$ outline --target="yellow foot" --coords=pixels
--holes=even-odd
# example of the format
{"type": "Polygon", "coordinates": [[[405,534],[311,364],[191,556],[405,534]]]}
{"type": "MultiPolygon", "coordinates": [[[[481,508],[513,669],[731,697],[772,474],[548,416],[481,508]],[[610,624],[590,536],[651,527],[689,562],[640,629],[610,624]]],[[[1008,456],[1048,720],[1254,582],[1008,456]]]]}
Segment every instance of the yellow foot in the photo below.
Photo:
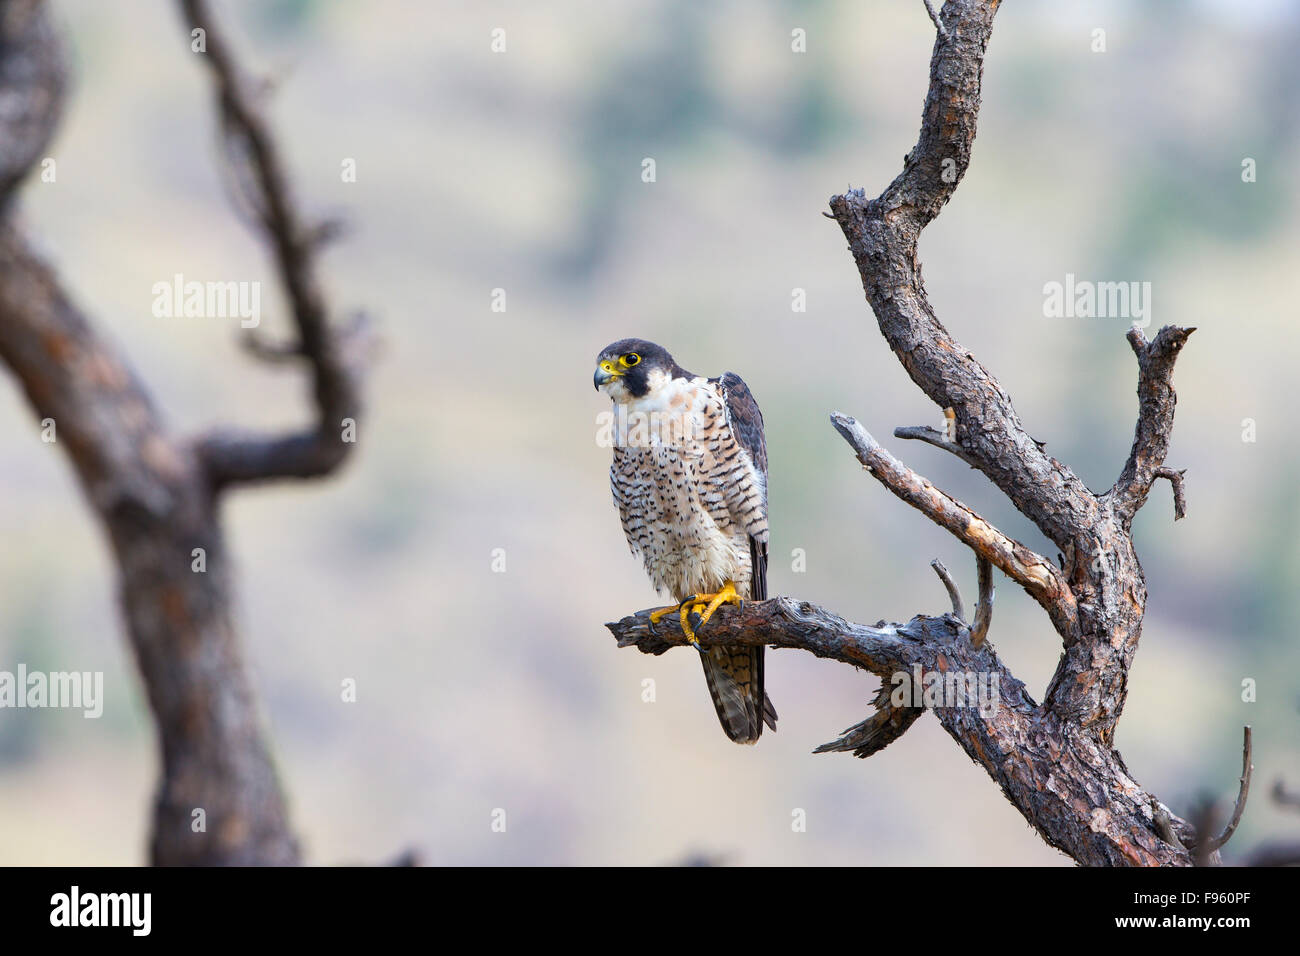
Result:
{"type": "Polygon", "coordinates": [[[743,607],[743,600],[737,592],[733,581],[727,580],[720,591],[710,594],[697,594],[689,596],[679,604],[656,609],[650,612],[649,618],[652,625],[658,625],[664,617],[675,612],[680,615],[681,628],[691,645],[703,653],[703,648],[699,643],[690,620],[692,614],[700,616],[696,627],[703,627],[722,604],[732,603],[743,607]]]}
{"type": "Polygon", "coordinates": [[[690,643],[702,652],[703,650],[689,624],[688,616],[692,611],[705,606],[701,599],[702,596],[692,595],[679,604],[656,609],[650,612],[649,617],[652,626],[657,625],[668,615],[674,613],[680,613],[681,626],[690,643]]]}
{"type": "Polygon", "coordinates": [[[698,627],[703,627],[711,618],[718,608],[724,604],[734,604],[739,607],[743,605],[743,601],[736,590],[733,581],[727,580],[721,590],[711,595],[696,595],[697,600],[701,602],[705,601],[709,602],[700,619],[698,627]]]}
{"type": "Polygon", "coordinates": [[[718,608],[723,604],[730,603],[743,607],[743,601],[737,592],[733,581],[727,580],[718,592],[711,594],[696,594],[684,601],[680,607],[680,617],[682,630],[689,640],[697,649],[701,649],[693,629],[689,621],[689,614],[693,612],[699,614],[699,620],[696,627],[701,628],[706,625],[718,608]],[[703,608],[702,614],[699,608],[703,608]]]}

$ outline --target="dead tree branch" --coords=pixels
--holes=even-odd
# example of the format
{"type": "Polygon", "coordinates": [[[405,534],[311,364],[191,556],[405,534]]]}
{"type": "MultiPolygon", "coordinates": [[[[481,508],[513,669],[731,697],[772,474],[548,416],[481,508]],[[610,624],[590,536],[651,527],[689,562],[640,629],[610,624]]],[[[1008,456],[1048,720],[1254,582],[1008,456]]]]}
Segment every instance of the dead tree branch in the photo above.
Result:
{"type": "Polygon", "coordinates": [[[982,646],[991,624],[994,593],[992,566],[987,558],[980,556],[977,560],[978,592],[978,600],[975,619],[972,625],[970,637],[972,644],[976,647],[982,646]]]}
{"type": "Polygon", "coordinates": [[[1145,502],[1156,477],[1168,477],[1175,484],[1176,520],[1185,514],[1185,503],[1182,498],[1182,473],[1163,468],[1174,420],[1176,397],[1172,384],[1173,368],[1179,353],[1194,329],[1168,326],[1161,329],[1153,341],[1148,342],[1143,332],[1136,327],[1129,330],[1127,338],[1139,362],[1139,413],[1132,449],[1120,477],[1107,496],[1127,531],[1133,517],[1145,502]]]}
{"type": "Polygon", "coordinates": [[[1173,489],[1175,512],[1175,520],[1179,520],[1186,516],[1185,482],[1184,480],[1185,470],[1176,470],[1166,467],[1161,467],[1154,470],[1154,478],[1163,478],[1169,480],[1173,489]]]}
{"type": "Polygon", "coordinates": [[[853,448],[864,467],[894,494],[952,533],[979,556],[991,562],[1023,587],[1049,614],[1062,632],[1073,633],[1077,617],[1074,599],[1059,569],[1049,561],[1020,543],[1009,538],[961,502],[951,498],[889,454],[857,421],[839,413],[831,415],[832,424],[853,448]]]}
{"type": "Polygon", "coordinates": [[[1223,831],[1217,837],[1197,838],[1194,849],[1198,857],[1203,853],[1211,853],[1220,849],[1231,839],[1241,820],[1249,794],[1250,786],[1253,771],[1251,727],[1245,726],[1243,737],[1243,768],[1239,783],[1239,790],[1232,814],[1223,831]]]}
{"type": "Polygon", "coordinates": [[[330,473],[344,460],[354,443],[342,439],[345,422],[360,419],[359,356],[363,350],[343,337],[330,324],[328,306],[317,275],[318,252],[323,240],[338,232],[329,222],[307,225],[297,210],[279,149],[258,106],[253,87],[238,64],[221,24],[213,18],[205,0],[180,0],[187,25],[205,30],[206,53],[201,57],[212,73],[226,154],[236,163],[244,156],[249,167],[236,177],[252,193],[248,200],[273,252],[297,333],[297,344],[279,349],[259,348],[260,353],[299,354],[311,365],[317,414],[315,425],[294,435],[262,436],[220,431],[201,437],[197,450],[214,486],[288,478],[310,478],[330,473]]]}
{"type": "MultiPolygon", "coordinates": [[[[720,610],[699,634],[700,644],[745,644],[799,649],[870,671],[884,681],[877,703],[889,703],[835,742],[818,748],[818,752],[851,751],[865,758],[902,736],[925,708],[933,710],[941,725],[1007,794],[1019,794],[1033,803],[1039,830],[1048,842],[1080,861],[1096,865],[1164,865],[1189,861],[1186,851],[1162,841],[1155,828],[1147,794],[1132,780],[1118,753],[1099,744],[1095,735],[1071,733],[1033,701],[1021,682],[1003,665],[990,643],[974,648],[964,628],[950,616],[917,616],[906,623],[871,626],[853,623],[808,602],[782,597],[720,610]],[[975,706],[897,707],[887,701],[898,675],[914,675],[918,668],[925,685],[960,681],[967,674],[989,675],[998,688],[997,704],[986,712],[975,706]],[[1109,794],[1108,803],[1090,802],[1079,795],[1091,792],[1109,794]]],[[[606,625],[620,645],[656,655],[688,643],[675,617],[652,626],[647,609],[606,625]]],[[[1187,840],[1192,836],[1189,826],[1175,817],[1171,825],[1187,840]]]]}
{"type": "Polygon", "coordinates": [[[953,614],[958,619],[964,621],[965,617],[964,604],[959,589],[947,569],[938,558],[931,561],[931,566],[940,578],[949,596],[953,614]]]}
{"type": "Polygon", "coordinates": [[[7,215],[18,184],[41,159],[61,117],[66,83],[66,72],[61,50],[53,27],[40,2],[6,0],[0,7],[0,99],[5,107],[0,112],[0,215],[7,215]]]}
{"type": "Polygon", "coordinates": [[[965,461],[973,467],[977,467],[973,457],[966,452],[962,447],[948,440],[943,433],[929,426],[907,426],[894,428],[894,436],[901,439],[918,440],[942,449],[965,461]]]}
{"type": "Polygon", "coordinates": [[[948,36],[947,32],[939,14],[934,7],[932,0],[923,0],[925,7],[930,18],[934,24],[941,40],[947,40],[948,36]]]}
{"type": "Polygon", "coordinates": [[[183,3],[187,24],[200,24],[207,31],[208,61],[214,72],[227,135],[246,138],[276,263],[291,302],[302,352],[313,368],[320,422],[305,434],[276,439],[178,436],[165,421],[147,387],[71,298],[51,267],[35,254],[11,215],[13,189],[45,149],[62,108],[64,61],[41,0],[0,0],[0,144],[0,359],[11,369],[39,420],[52,419],[91,507],[104,527],[117,564],[126,630],[158,730],[163,773],[154,808],[150,855],[155,864],[292,864],[300,859],[234,624],[233,583],[219,515],[219,492],[240,480],[326,474],[340,463],[350,447],[339,438],[339,418],[360,413],[346,348],[326,319],[330,311],[317,283],[313,235],[296,217],[272,136],[244,95],[225,35],[200,1],[183,3]],[[201,810],[206,827],[193,826],[201,810]]]}
{"type": "MultiPolygon", "coordinates": [[[[987,773],[1043,839],[1085,865],[1190,865],[1194,831],[1136,783],[1112,745],[1141,631],[1147,589],[1130,534],[1131,520],[1163,467],[1173,423],[1172,367],[1191,330],[1167,326],[1149,344],[1137,329],[1129,337],[1139,362],[1139,418],[1131,457],[1115,487],[1099,496],[1027,433],[1000,382],[939,321],[925,293],[917,252],[919,235],[948,201],[969,167],[978,117],[983,62],[998,0],[949,0],[935,20],[944,30],[934,44],[920,134],[898,177],[874,200],[858,189],[830,199],[830,208],[845,236],[881,333],[911,379],[954,422],[947,435],[927,429],[900,429],[897,436],[928,442],[956,455],[987,477],[1062,553],[1061,568],[1017,542],[886,452],[856,420],[836,413],[831,420],[864,465],[890,492],[947,530],[976,554],[981,574],[976,626],[968,631],[950,615],[866,628],[803,602],[780,598],[718,613],[700,640],[792,647],[867,669],[884,680],[875,714],[820,750],[850,750],[864,757],[898,738],[917,717],[915,700],[898,700],[886,692],[898,674],[915,668],[939,681],[964,673],[996,675],[1002,692],[997,708],[932,707],[942,726],[987,773]],[[1034,702],[985,640],[995,564],[1046,610],[1064,651],[1042,704],[1034,702]]],[[[652,630],[643,612],[608,626],[622,644],[658,654],[683,641],[674,624],[652,630]]]]}
{"type": "Polygon", "coordinates": [[[821,745],[814,749],[813,753],[842,752],[851,752],[859,758],[866,758],[880,751],[904,734],[924,712],[924,707],[903,705],[898,707],[890,700],[892,688],[884,682],[873,703],[875,709],[872,714],[862,721],[845,730],[837,740],[821,745]]]}

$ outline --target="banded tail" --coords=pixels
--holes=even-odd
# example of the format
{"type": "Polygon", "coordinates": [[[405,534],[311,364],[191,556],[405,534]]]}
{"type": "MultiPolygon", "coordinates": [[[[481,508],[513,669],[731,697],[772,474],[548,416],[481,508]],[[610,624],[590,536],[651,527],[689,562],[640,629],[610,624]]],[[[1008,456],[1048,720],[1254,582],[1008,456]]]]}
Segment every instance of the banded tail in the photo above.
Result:
{"type": "MultiPolygon", "coordinates": [[[[721,724],[729,739],[738,744],[755,744],[760,737],[765,723],[771,730],[776,731],[777,714],[764,686],[764,668],[765,646],[730,645],[708,648],[701,658],[709,690],[721,724]]],[[[766,543],[761,544],[750,537],[751,569],[750,599],[766,600],[766,543]]]]}

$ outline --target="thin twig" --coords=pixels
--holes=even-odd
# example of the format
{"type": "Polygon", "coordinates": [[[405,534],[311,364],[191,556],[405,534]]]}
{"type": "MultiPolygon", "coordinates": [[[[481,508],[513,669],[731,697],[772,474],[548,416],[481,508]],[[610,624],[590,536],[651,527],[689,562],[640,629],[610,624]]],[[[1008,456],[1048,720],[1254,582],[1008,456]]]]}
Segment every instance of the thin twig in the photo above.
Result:
{"type": "Polygon", "coordinates": [[[1189,327],[1165,326],[1149,341],[1140,328],[1132,327],[1126,336],[1137,360],[1139,368],[1138,394],[1139,408],[1131,451],[1120,476],[1109,493],[1122,517],[1129,520],[1145,502],[1153,482],[1164,465],[1172,432],[1176,403],[1172,379],[1175,363],[1183,347],[1195,328],[1189,327]]]}
{"type": "Polygon", "coordinates": [[[1008,537],[963,503],[949,496],[892,456],[854,418],[833,412],[832,424],[854,449],[860,462],[895,495],[949,531],[977,554],[985,557],[1024,588],[1049,613],[1060,634],[1074,634],[1078,625],[1075,599],[1060,569],[1022,544],[1008,537]]]}
{"type": "Polygon", "coordinates": [[[812,753],[851,752],[857,757],[864,759],[880,751],[903,735],[924,712],[924,707],[906,706],[895,706],[891,700],[892,684],[883,681],[874,703],[877,710],[866,719],[848,728],[836,740],[820,745],[812,753]]]}
{"type": "Polygon", "coordinates": [[[945,41],[948,39],[948,34],[938,12],[933,5],[932,0],[923,0],[926,9],[930,18],[933,22],[941,39],[945,41]]]}
{"type": "MultiPolygon", "coordinates": [[[[1205,846],[1207,851],[1212,852],[1223,847],[1235,832],[1244,812],[1248,796],[1253,768],[1252,761],[1252,743],[1251,728],[1248,724],[1244,727],[1243,742],[1243,769],[1239,784],[1239,791],[1232,815],[1225,828],[1219,836],[1210,840],[1205,846]]],[[[1198,841],[1198,852],[1200,846],[1198,841]]]]}
{"type": "Polygon", "coordinates": [[[954,616],[960,621],[965,622],[965,612],[962,598],[955,582],[942,562],[937,558],[932,560],[930,564],[943,583],[948,593],[952,606],[954,616]]]}
{"type": "Polygon", "coordinates": [[[1185,470],[1177,470],[1162,466],[1153,471],[1153,479],[1164,478],[1170,481],[1173,489],[1176,522],[1186,516],[1185,484],[1184,480],[1185,470]]]}
{"type": "Polygon", "coordinates": [[[272,250],[297,334],[295,346],[250,348],[264,358],[299,354],[311,364],[317,420],[297,434],[263,436],[220,430],[200,438],[199,453],[213,487],[279,478],[310,478],[333,472],[351,450],[356,441],[343,439],[344,423],[360,419],[359,358],[347,339],[330,320],[330,309],[320,283],[317,253],[324,242],[339,233],[335,223],[306,223],[294,202],[286,168],[269,124],[261,112],[259,86],[247,78],[221,23],[213,17],[206,0],[180,0],[187,25],[205,29],[207,46],[200,58],[210,70],[216,90],[224,152],[236,196],[242,197],[248,214],[254,216],[272,250]]]}
{"type": "Polygon", "coordinates": [[[978,598],[975,619],[972,625],[970,637],[973,646],[980,647],[986,638],[991,622],[994,593],[992,566],[989,560],[982,556],[977,556],[978,598]]]}
{"type": "Polygon", "coordinates": [[[944,433],[929,426],[902,426],[895,428],[893,433],[896,438],[921,441],[942,449],[952,454],[966,462],[973,468],[977,467],[976,459],[957,443],[949,440],[944,433]]]}

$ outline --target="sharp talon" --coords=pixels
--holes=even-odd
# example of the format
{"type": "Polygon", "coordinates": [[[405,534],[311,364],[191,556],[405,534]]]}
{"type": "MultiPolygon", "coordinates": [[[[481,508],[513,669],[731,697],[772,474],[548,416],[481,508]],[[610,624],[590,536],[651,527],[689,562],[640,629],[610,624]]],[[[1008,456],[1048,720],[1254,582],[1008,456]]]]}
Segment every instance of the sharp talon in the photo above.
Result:
{"type": "Polygon", "coordinates": [[[681,629],[690,643],[694,644],[698,643],[691,624],[688,619],[690,608],[687,602],[683,602],[679,609],[681,629]]]}

